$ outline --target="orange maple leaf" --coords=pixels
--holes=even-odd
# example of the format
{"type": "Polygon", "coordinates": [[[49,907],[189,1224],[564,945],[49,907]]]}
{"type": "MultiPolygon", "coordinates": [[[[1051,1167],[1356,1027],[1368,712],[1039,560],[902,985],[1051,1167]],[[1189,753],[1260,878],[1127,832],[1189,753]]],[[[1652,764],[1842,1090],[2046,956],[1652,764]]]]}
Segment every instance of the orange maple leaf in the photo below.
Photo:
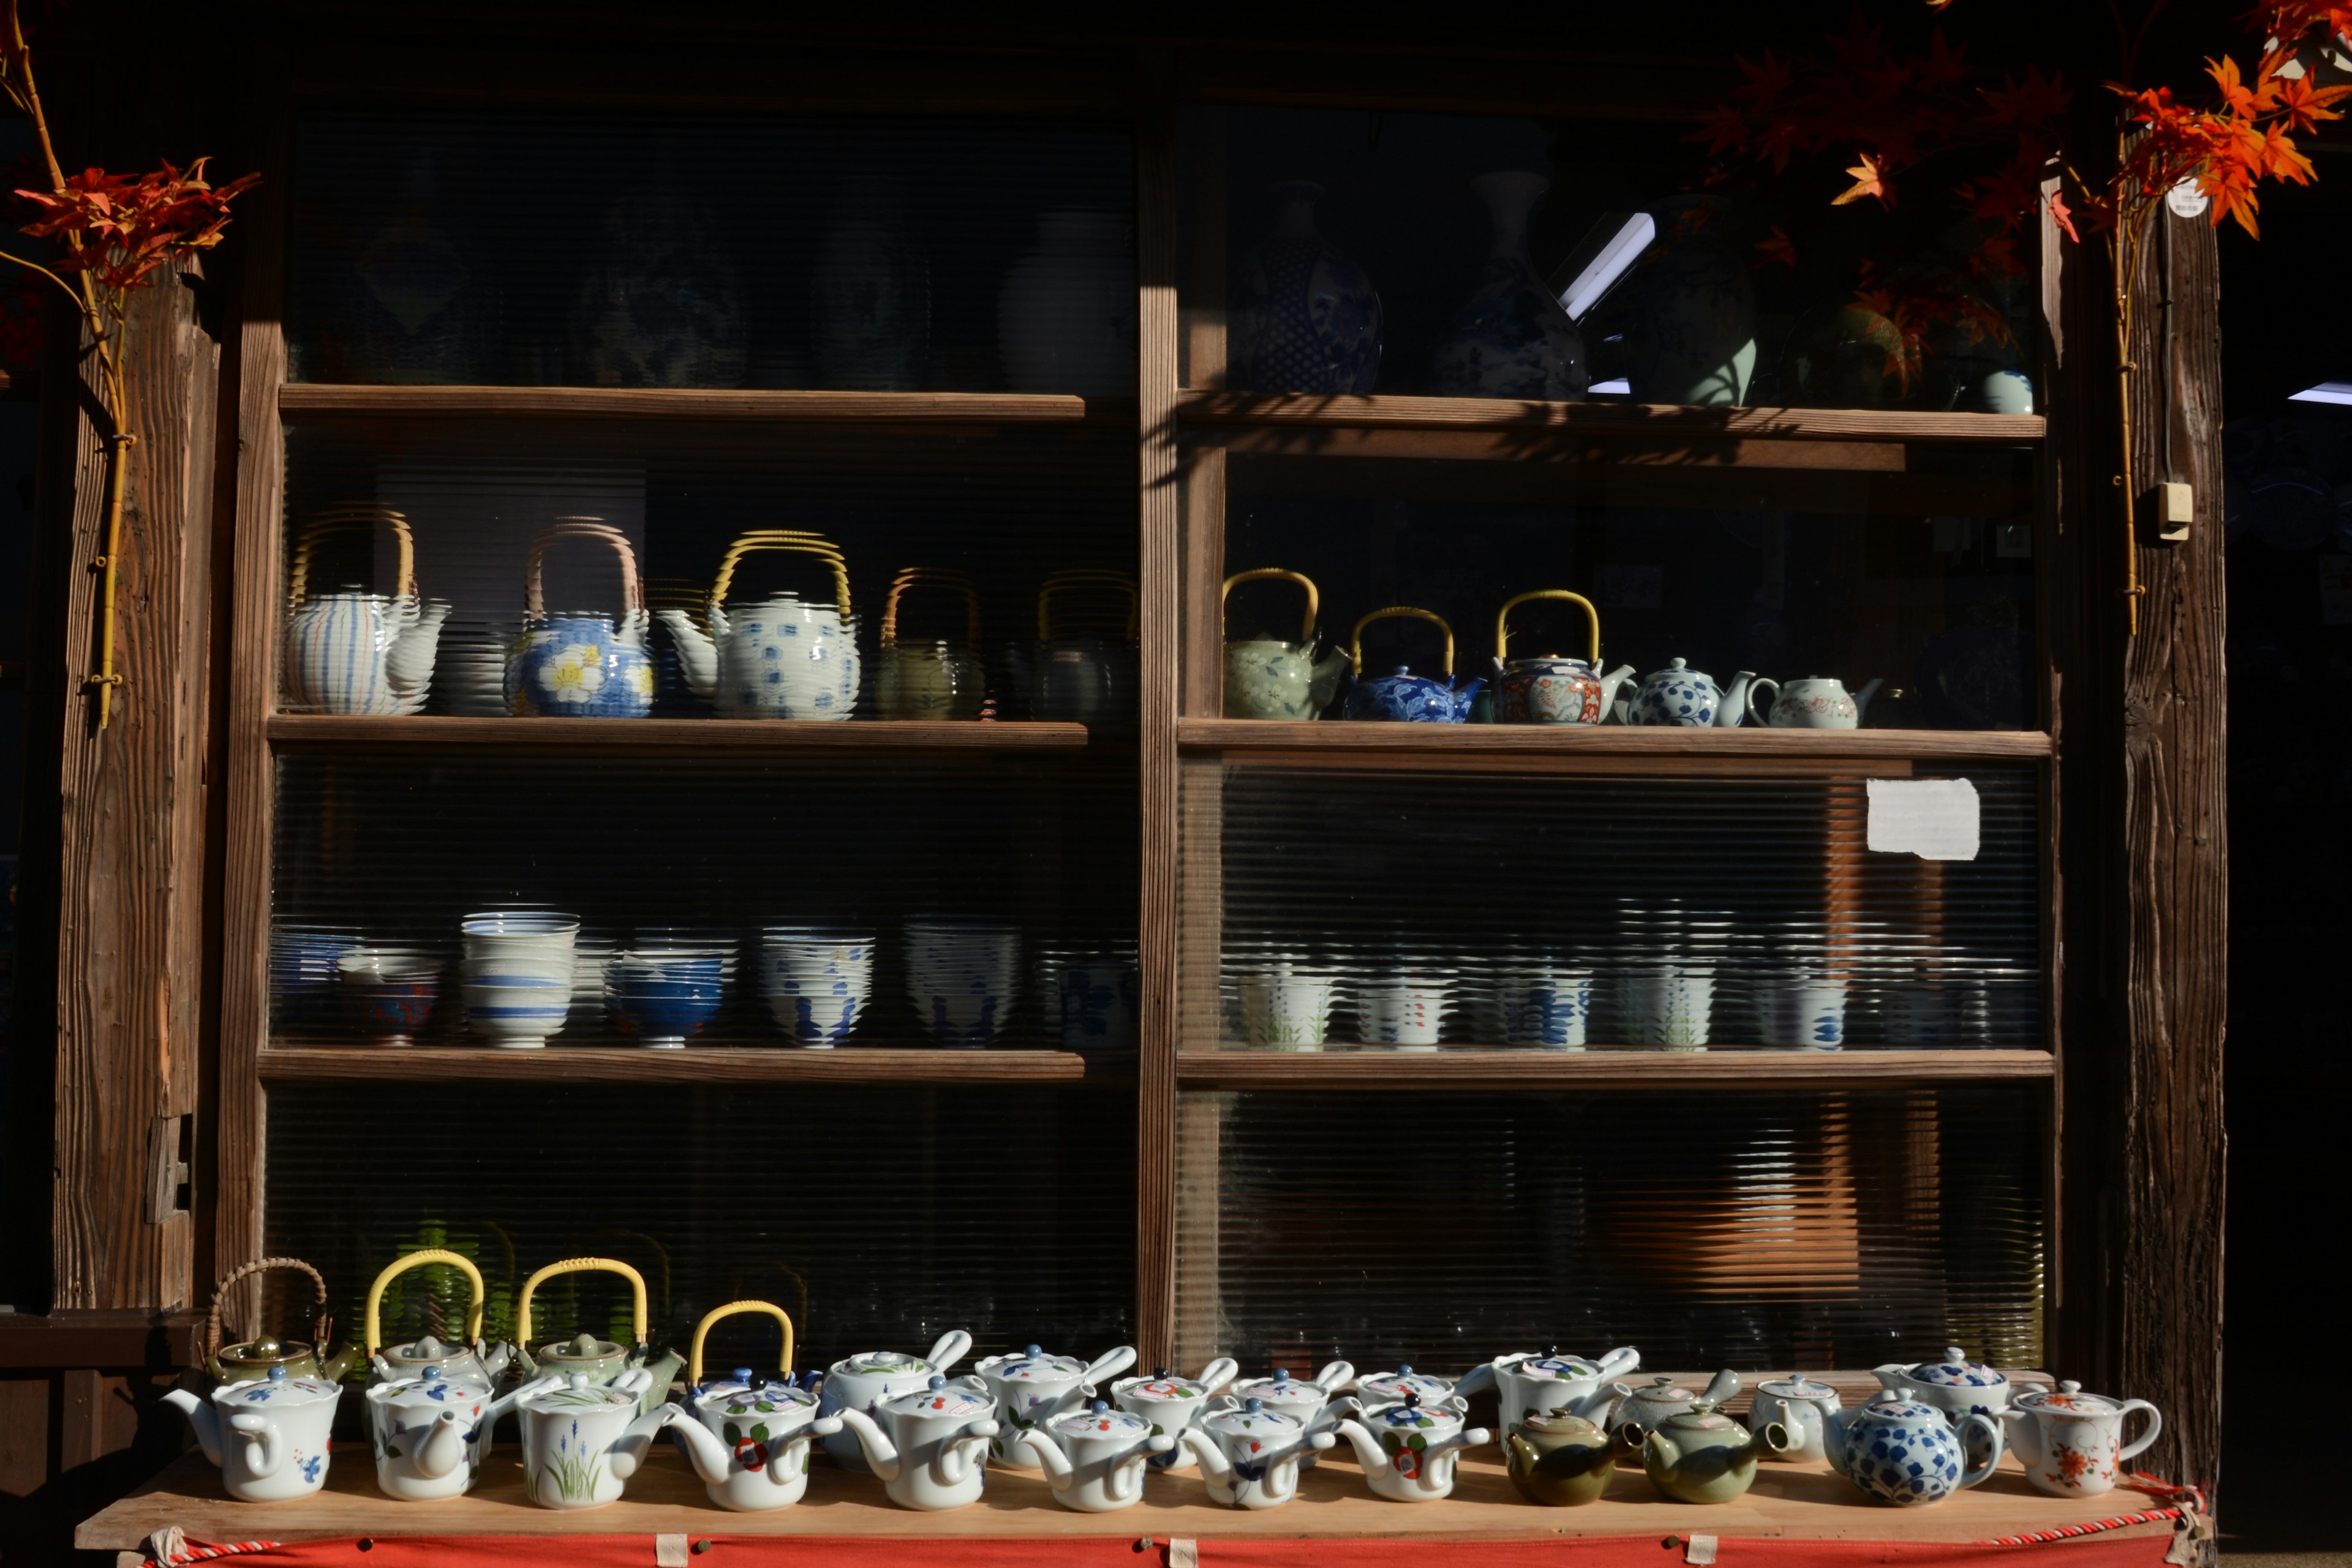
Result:
{"type": "Polygon", "coordinates": [[[2270,78],[2259,75],[2255,86],[2250,89],[2242,83],[2239,68],[2233,58],[2224,57],[2217,61],[2208,57],[2208,73],[2219,87],[2225,109],[2231,114],[2246,119],[2257,118],[2269,110],[2273,94],[2270,78]]]}
{"type": "Polygon", "coordinates": [[[1861,153],[1858,163],[1844,171],[1857,181],[1853,187],[1833,198],[1832,205],[1843,205],[1868,197],[1876,198],[1884,206],[1892,207],[1893,194],[1886,181],[1885,169],[1880,159],[1868,153],[1861,153]]]}
{"type": "Polygon", "coordinates": [[[1990,110],[1987,119],[1994,123],[2024,126],[2043,125],[2058,117],[2071,102],[2072,91],[2064,87],[2062,72],[2044,79],[2036,68],[2029,66],[2021,82],[2004,73],[2002,88],[1980,89],[1990,110]]]}
{"type": "Polygon", "coordinates": [[[2341,115],[2326,106],[2352,93],[2352,85],[2339,85],[2315,89],[2307,74],[2302,78],[2280,79],[2277,92],[2277,110],[2285,118],[2290,128],[2296,132],[2314,132],[2321,121],[2341,119],[2341,115]]]}
{"type": "Polygon", "coordinates": [[[1797,247],[1782,226],[1774,226],[1768,236],[1756,243],[1755,248],[1763,253],[1767,260],[1786,264],[1793,268],[1798,265],[1797,247]]]}

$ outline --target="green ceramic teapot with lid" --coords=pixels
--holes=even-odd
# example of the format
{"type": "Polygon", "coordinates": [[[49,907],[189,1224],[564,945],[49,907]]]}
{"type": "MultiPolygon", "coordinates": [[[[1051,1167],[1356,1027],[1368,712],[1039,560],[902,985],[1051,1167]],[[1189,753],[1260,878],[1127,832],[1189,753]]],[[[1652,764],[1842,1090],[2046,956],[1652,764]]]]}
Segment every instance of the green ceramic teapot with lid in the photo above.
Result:
{"type": "Polygon", "coordinates": [[[310,1264],[292,1258],[267,1258],[248,1263],[226,1274],[215,1288],[195,1363],[221,1384],[266,1379],[278,1368],[292,1379],[314,1378],[328,1383],[339,1383],[356,1357],[354,1349],[347,1344],[329,1355],[324,1348],[332,1335],[332,1317],[327,1312],[328,1290],[322,1276],[310,1264]],[[229,1289],[250,1276],[271,1269],[289,1269],[308,1275],[315,1288],[313,1338],[310,1342],[265,1333],[236,1344],[222,1345],[222,1303],[229,1289]]]}
{"type": "Polygon", "coordinates": [[[644,1371],[650,1380],[640,1394],[640,1411],[649,1411],[667,1400],[670,1384],[686,1363],[674,1350],[656,1357],[649,1349],[647,1293],[642,1275],[625,1262],[602,1258],[582,1258],[562,1260],[541,1268],[527,1279],[518,1299],[514,1368],[524,1381],[548,1374],[584,1375],[592,1386],[607,1385],[631,1373],[644,1371]],[[547,1279],[572,1272],[614,1272],[630,1282],[633,1298],[633,1344],[625,1346],[583,1331],[569,1341],[532,1346],[531,1301],[537,1288],[547,1279]]]}
{"type": "Polygon", "coordinates": [[[1646,1472],[1662,1495],[1673,1500],[1696,1504],[1727,1503],[1744,1494],[1753,1482],[1760,1458],[1788,1447],[1786,1428],[1773,1422],[1752,1433],[1704,1400],[1685,1411],[1672,1415],[1644,1435],[1630,1424],[1619,1429],[1618,1444],[1640,1454],[1646,1472]]]}
{"type": "Polygon", "coordinates": [[[1505,1438],[1507,1472],[1516,1489],[1530,1502],[1555,1507],[1582,1506],[1597,1500],[1606,1489],[1616,1466],[1620,1447],[1599,1424],[1561,1406],[1541,1414],[1529,1412],[1505,1438]]]}

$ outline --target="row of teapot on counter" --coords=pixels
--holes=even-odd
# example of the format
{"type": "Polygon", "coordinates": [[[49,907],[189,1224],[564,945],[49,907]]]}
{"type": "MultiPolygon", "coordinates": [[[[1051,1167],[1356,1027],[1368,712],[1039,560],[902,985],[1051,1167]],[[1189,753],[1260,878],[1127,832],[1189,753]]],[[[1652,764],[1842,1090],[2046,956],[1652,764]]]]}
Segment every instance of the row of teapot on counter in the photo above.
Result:
{"type": "Polygon", "coordinates": [[[1734,729],[1748,721],[1772,728],[1857,729],[1880,679],[1851,694],[1837,679],[1815,677],[1784,682],[1739,670],[1727,689],[1679,658],[1637,681],[1631,665],[1602,672],[1598,612],[1585,597],[1564,589],[1536,590],[1507,599],[1496,618],[1495,689],[1481,700],[1485,679],[1455,680],[1455,638],[1451,626],[1433,612],[1404,605],[1374,610],[1356,622],[1347,650],[1324,654],[1318,641],[1318,591],[1306,575],[1280,568],[1259,568],[1227,578],[1223,592],[1255,579],[1285,579],[1304,588],[1307,608],[1301,640],[1228,638],[1224,647],[1223,713],[1229,718],[1294,721],[1316,719],[1338,698],[1343,677],[1349,682],[1339,713],[1351,721],[1460,723],[1469,721],[1588,727],[1610,721],[1633,725],[1734,729]],[[1517,605],[1545,600],[1574,603],[1588,617],[1588,658],[1508,656],[1509,615],[1517,605]],[[1435,626],[1442,637],[1441,674],[1433,678],[1402,667],[1367,679],[1361,647],[1366,628],[1388,619],[1414,619],[1435,626]],[[1774,700],[1760,711],[1757,704],[1768,687],[1774,700]]]}
{"type": "MultiPolygon", "coordinates": [[[[2161,1421],[2146,1402],[2105,1400],[2074,1385],[2021,1392],[1999,1371],[1949,1349],[1941,1361],[1877,1368],[1883,1392],[1859,1409],[1844,1411],[1832,1386],[1801,1376],[1761,1384],[1745,1426],[1717,1409],[1740,1385],[1727,1370],[1696,1394],[1661,1375],[1642,1387],[1623,1382],[1641,1363],[1630,1346],[1590,1361],[1553,1350],[1502,1355],[1454,1382],[1403,1367],[1360,1376],[1343,1360],[1302,1379],[1285,1370],[1245,1381],[1229,1358],[1188,1379],[1165,1370],[1124,1377],[1136,1353],[1123,1345],[1088,1362],[1028,1346],[950,1378],[972,1340],[959,1329],[921,1354],[864,1352],[796,1382],[793,1320],[772,1302],[732,1301],[700,1320],[687,1359],[649,1351],[643,1277],[610,1258],[567,1259],[532,1274],[518,1300],[516,1345],[492,1347],[479,1336],[484,1289],[478,1270],[459,1254],[432,1248],[395,1261],[368,1295],[366,1419],[381,1490],[415,1502],[462,1495],[474,1485],[503,1415],[518,1415],[527,1497],[539,1506],[576,1510],[616,1500],[657,1434],[671,1432],[719,1508],[755,1512],[791,1505],[805,1492],[813,1442],[845,1468],[877,1477],[895,1505],[936,1511],[979,1500],[989,1467],[1043,1471],[1058,1503],[1083,1512],[1114,1511],[1139,1500],[1145,1474],[1196,1467],[1213,1501],[1235,1508],[1276,1508],[1297,1495],[1299,1473],[1344,1439],[1376,1496],[1412,1503],[1450,1496],[1460,1451],[1496,1440],[1497,1431],[1468,1425],[1469,1396],[1492,1390],[1509,1476],[1528,1501],[1573,1507],[1601,1496],[1621,1455],[1635,1453],[1661,1494],[1686,1503],[1726,1502],[1747,1491],[1763,1458],[1828,1462],[1870,1500],[1900,1506],[1929,1505],[1989,1477],[2007,1447],[2037,1489],[2085,1499],[2113,1489],[2120,1465],[2153,1442],[2161,1421]],[[544,1280],[583,1269],[618,1272],[633,1285],[634,1345],[580,1336],[531,1347],[531,1299],[544,1280]],[[393,1277],[425,1263],[457,1267],[474,1285],[465,1342],[380,1343],[380,1307],[393,1277]],[[704,1378],[703,1348],[714,1324],[742,1313],[772,1317],[782,1332],[778,1374],[704,1378]],[[2123,1421],[2135,1409],[2148,1415],[2146,1431],[2126,1447],[2123,1421]],[[681,1365],[688,1374],[682,1398],[664,1400],[681,1365]]],[[[210,1363],[221,1384],[205,1398],[173,1390],[232,1497],[261,1502],[307,1497],[323,1485],[344,1357],[323,1365],[314,1347],[268,1341],[228,1348],[210,1363]]]]}

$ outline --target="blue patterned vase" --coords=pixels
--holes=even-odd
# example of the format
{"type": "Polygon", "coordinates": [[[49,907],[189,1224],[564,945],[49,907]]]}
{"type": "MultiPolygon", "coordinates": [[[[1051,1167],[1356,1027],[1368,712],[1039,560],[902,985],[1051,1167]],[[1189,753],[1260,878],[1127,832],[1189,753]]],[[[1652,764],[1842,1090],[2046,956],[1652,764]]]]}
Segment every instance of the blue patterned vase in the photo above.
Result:
{"type": "Polygon", "coordinates": [[[1379,294],[1360,268],[1321,238],[1314,225],[1314,207],[1322,189],[1309,182],[1287,182],[1275,187],[1285,206],[1274,235],[1241,259],[1231,284],[1231,384],[1248,391],[1363,395],[1372,391],[1380,364],[1383,316],[1379,294]]]}
{"type": "Polygon", "coordinates": [[[1588,371],[1582,341],[1577,328],[1533,268],[1526,245],[1528,213],[1549,185],[1544,176],[1525,173],[1495,173],[1473,181],[1473,189],[1487,203],[1493,222],[1493,244],[1475,289],[1455,314],[1433,357],[1432,386],[1440,395],[1552,401],[1581,400],[1587,395],[1588,371]]]}

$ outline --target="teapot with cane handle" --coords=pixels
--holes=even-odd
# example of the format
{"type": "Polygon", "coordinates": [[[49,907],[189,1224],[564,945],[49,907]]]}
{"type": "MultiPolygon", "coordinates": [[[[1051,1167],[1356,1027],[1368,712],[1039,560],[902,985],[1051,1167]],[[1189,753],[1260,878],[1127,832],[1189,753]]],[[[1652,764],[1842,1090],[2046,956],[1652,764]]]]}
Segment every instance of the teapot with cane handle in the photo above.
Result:
{"type": "Polygon", "coordinates": [[[196,1366],[222,1384],[266,1378],[273,1369],[283,1368],[290,1377],[314,1377],[329,1383],[338,1383],[359,1355],[356,1347],[346,1344],[330,1354],[326,1347],[332,1335],[333,1321],[327,1310],[329,1292],[323,1277],[311,1265],[294,1258],[267,1258],[242,1265],[223,1278],[215,1289],[195,1359],[196,1366]],[[223,1346],[221,1319],[223,1300],[233,1287],[251,1275],[276,1269],[297,1271],[311,1279],[315,1292],[312,1340],[308,1342],[263,1333],[251,1341],[223,1346]]]}
{"type": "Polygon", "coordinates": [[[634,552],[624,533],[590,516],[561,518],[531,541],[525,571],[525,620],[505,666],[504,690],[510,713],[521,717],[643,718],[651,712],[656,681],[653,661],[645,646],[648,617],[634,552]],[[589,610],[549,614],[544,597],[544,562],[549,550],[570,540],[607,545],[617,557],[621,577],[621,612],[617,617],[589,610]]]}
{"type": "Polygon", "coordinates": [[[1037,602],[1038,638],[1034,649],[1012,648],[1007,657],[1016,683],[1033,717],[1041,721],[1091,723],[1131,721],[1138,712],[1139,595],[1132,575],[1109,568],[1072,568],[1051,574],[1041,586],[1037,602]]]}
{"type": "Polygon", "coordinates": [[[586,1375],[592,1386],[615,1384],[631,1373],[645,1373],[641,1407],[648,1412],[666,1399],[670,1384],[685,1363],[673,1350],[655,1356],[648,1343],[647,1292],[642,1275],[629,1264],[611,1258],[586,1257],[558,1261],[538,1270],[526,1280],[518,1299],[514,1364],[523,1378],[534,1379],[547,1373],[586,1375]],[[598,1271],[617,1274],[629,1283],[632,1293],[632,1345],[624,1346],[584,1332],[571,1341],[531,1346],[533,1295],[545,1280],[572,1273],[598,1271]]]}
{"type": "Polygon", "coordinates": [[[736,539],[726,553],[706,605],[707,636],[684,611],[663,609],[657,616],[674,639],[686,683],[697,695],[710,700],[723,717],[845,721],[851,717],[859,689],[860,667],[845,562],[837,548],[819,536],[791,531],[753,531],[736,539]],[[726,599],[739,564],[750,554],[762,551],[811,555],[830,568],[835,599],[831,607],[782,592],[757,604],[727,607],[726,599]]]}
{"type": "Polygon", "coordinates": [[[911,566],[897,574],[887,595],[879,629],[879,661],[876,684],[876,705],[885,720],[976,720],[981,718],[987,690],[980,607],[976,587],[962,573],[911,566]],[[943,588],[961,595],[966,607],[966,638],[960,643],[950,639],[911,640],[901,637],[898,623],[901,598],[919,587],[943,588]]]}
{"type": "Polygon", "coordinates": [[[1414,722],[1461,723],[1466,721],[1485,681],[1474,679],[1462,687],[1454,684],[1454,637],[1449,624],[1432,611],[1398,605],[1373,611],[1356,623],[1350,643],[1350,668],[1356,679],[1344,704],[1344,716],[1349,720],[1414,722]],[[1363,676],[1362,637],[1365,628],[1380,620],[1410,617],[1435,625],[1444,636],[1443,679],[1416,676],[1407,667],[1397,667],[1391,675],[1366,679],[1363,676]]]}
{"type": "Polygon", "coordinates": [[[1312,721],[1329,704],[1350,663],[1346,654],[1335,649],[1318,660],[1316,638],[1320,596],[1313,581],[1303,574],[1275,566],[1241,572],[1224,579],[1220,604],[1228,601],[1234,586],[1256,581],[1281,580],[1296,584],[1304,591],[1306,605],[1300,639],[1293,643],[1274,638],[1232,639],[1224,643],[1223,711],[1226,718],[1289,721],[1312,721]]]}
{"type": "Polygon", "coordinates": [[[1507,600],[1497,614],[1496,630],[1494,717],[1497,723],[1597,726],[1612,711],[1618,689],[1634,671],[1626,664],[1604,675],[1601,673],[1600,630],[1597,611],[1588,599],[1567,590],[1547,589],[1520,594],[1507,600]],[[1580,659],[1551,654],[1510,659],[1507,650],[1509,612],[1521,605],[1542,601],[1570,602],[1583,609],[1589,627],[1588,658],[1580,659]]]}
{"type": "Polygon", "coordinates": [[[446,1379],[471,1378],[493,1386],[510,1363],[514,1347],[504,1342],[491,1347],[482,1339],[486,1289],[479,1268],[463,1255],[445,1248],[427,1248],[407,1254],[386,1267],[372,1284],[365,1302],[363,1343],[373,1383],[415,1377],[428,1368],[438,1368],[446,1379]],[[461,1342],[445,1342],[428,1333],[407,1344],[383,1345],[381,1321],[383,1302],[391,1282],[409,1270],[431,1264],[453,1268],[467,1280],[470,1291],[461,1342]]]}
{"type": "Polygon", "coordinates": [[[429,692],[441,630],[451,608],[445,601],[420,601],[415,576],[413,536],[404,514],[384,507],[357,504],[336,507],[314,518],[298,535],[292,553],[283,658],[290,707],[333,714],[411,715],[422,711],[429,692]],[[394,592],[390,595],[352,589],[313,595],[308,587],[316,546],[328,534],[389,529],[398,550],[394,592]]]}
{"type": "Polygon", "coordinates": [[[767,1511],[797,1502],[806,1491],[811,1442],[842,1430],[840,1417],[818,1415],[818,1395],[793,1385],[794,1334],[791,1318],[782,1308],[764,1300],[742,1300],[718,1306],[699,1321],[692,1339],[688,1367],[688,1384],[681,1415],[667,1429],[683,1448],[714,1504],[733,1511],[767,1511]],[[714,1323],[743,1313],[773,1316],[782,1331],[779,1372],[772,1379],[739,1367],[728,1377],[704,1382],[704,1344],[714,1323]]]}

